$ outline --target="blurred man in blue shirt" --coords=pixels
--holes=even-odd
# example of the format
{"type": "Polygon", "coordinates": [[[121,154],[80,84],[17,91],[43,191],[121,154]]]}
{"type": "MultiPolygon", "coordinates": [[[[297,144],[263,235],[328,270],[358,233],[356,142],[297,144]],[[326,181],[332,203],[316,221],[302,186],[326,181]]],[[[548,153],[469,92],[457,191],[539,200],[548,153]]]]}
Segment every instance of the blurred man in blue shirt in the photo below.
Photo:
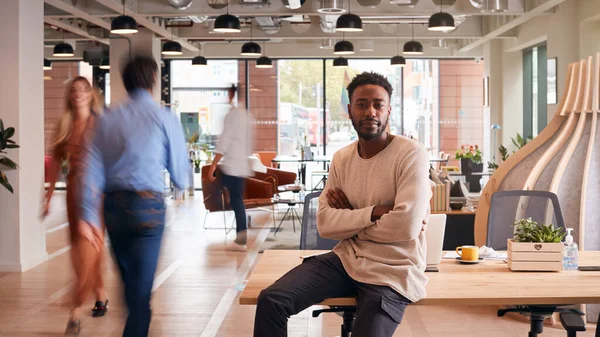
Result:
{"type": "Polygon", "coordinates": [[[184,191],[188,185],[190,165],[181,124],[177,118],[154,102],[151,93],[157,78],[158,65],[151,57],[137,56],[125,66],[122,76],[123,83],[129,95],[129,101],[100,119],[93,139],[89,147],[83,179],[84,183],[82,202],[82,218],[78,227],[84,237],[92,239],[100,227],[101,218],[99,214],[103,195],[104,199],[104,219],[125,288],[125,295],[129,313],[123,337],[138,337],[147,336],[151,317],[150,299],[165,222],[165,215],[163,169],[167,169],[176,188],[184,191]]]}

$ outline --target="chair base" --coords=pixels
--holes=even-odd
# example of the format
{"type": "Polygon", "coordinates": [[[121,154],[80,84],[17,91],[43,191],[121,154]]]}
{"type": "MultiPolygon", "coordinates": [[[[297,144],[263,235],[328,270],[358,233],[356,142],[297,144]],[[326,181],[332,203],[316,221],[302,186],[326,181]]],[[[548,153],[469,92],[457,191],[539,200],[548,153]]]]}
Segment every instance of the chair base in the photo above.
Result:
{"type": "Polygon", "coordinates": [[[316,310],[312,312],[312,316],[316,318],[322,313],[333,312],[337,313],[342,312],[343,322],[341,326],[341,333],[340,337],[350,337],[352,333],[356,311],[356,306],[350,306],[348,307],[331,307],[328,309],[324,309],[316,310]]]}
{"type": "Polygon", "coordinates": [[[517,306],[516,308],[502,309],[498,310],[497,314],[500,318],[511,312],[519,313],[528,316],[530,319],[530,330],[528,336],[531,337],[537,337],[543,333],[544,320],[556,312],[561,313],[561,322],[569,337],[575,337],[577,331],[585,331],[585,325],[581,317],[585,313],[573,308],[560,308],[556,305],[549,305],[545,306],[517,306]]]}

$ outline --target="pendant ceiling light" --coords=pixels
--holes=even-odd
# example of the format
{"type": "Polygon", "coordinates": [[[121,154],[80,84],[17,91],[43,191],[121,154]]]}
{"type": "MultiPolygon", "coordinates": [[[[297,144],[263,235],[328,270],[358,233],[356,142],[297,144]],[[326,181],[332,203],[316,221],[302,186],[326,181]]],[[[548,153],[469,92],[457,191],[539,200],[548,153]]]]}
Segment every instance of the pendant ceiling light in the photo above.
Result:
{"type": "Polygon", "coordinates": [[[453,17],[450,13],[443,12],[442,8],[443,4],[443,0],[440,4],[440,12],[434,14],[430,16],[428,23],[428,30],[431,31],[449,32],[455,30],[455,22],[453,17]]]}
{"type": "Polygon", "coordinates": [[[264,56],[260,56],[256,61],[256,68],[273,68],[272,61],[269,57],[264,56]]]}
{"type": "Polygon", "coordinates": [[[55,45],[53,52],[53,56],[58,57],[70,57],[74,56],[74,52],[73,47],[69,44],[62,42],[55,45]]]}
{"type": "Polygon", "coordinates": [[[348,59],[341,57],[339,57],[333,60],[333,67],[347,67],[348,65],[348,59]]]}
{"type": "MultiPolygon", "coordinates": [[[[263,55],[256,60],[256,68],[271,68],[273,67],[272,60],[268,57],[264,55],[263,55]]],[[[266,54],[266,43],[265,43],[263,48],[266,54]]]]}
{"type": "Polygon", "coordinates": [[[419,55],[423,54],[423,47],[421,43],[417,41],[414,40],[414,23],[410,25],[412,25],[412,40],[405,43],[403,47],[403,53],[407,55],[419,55]]]}
{"type": "Polygon", "coordinates": [[[125,0],[123,0],[123,15],[119,16],[112,20],[111,25],[111,33],[115,34],[124,35],[134,34],[138,32],[137,22],[133,17],[125,15],[125,0]]]}
{"type": "Polygon", "coordinates": [[[203,67],[207,66],[207,60],[206,58],[202,56],[203,48],[203,43],[202,43],[200,48],[199,49],[200,52],[198,56],[194,57],[192,60],[192,66],[199,67],[203,67]]]}
{"type": "Polygon", "coordinates": [[[261,46],[256,43],[252,41],[252,20],[250,23],[250,34],[251,40],[243,45],[241,49],[241,55],[248,56],[260,56],[262,53],[261,46]]]}
{"type": "Polygon", "coordinates": [[[361,18],[357,15],[350,13],[351,0],[347,1],[349,2],[348,11],[349,13],[339,16],[336,22],[336,30],[344,32],[358,32],[363,31],[362,22],[361,18]]]}
{"type": "Polygon", "coordinates": [[[174,41],[174,37],[173,30],[172,31],[172,37],[171,41],[168,41],[163,45],[161,53],[163,55],[171,56],[175,56],[182,55],[182,47],[178,42],[174,41]]]}
{"type": "Polygon", "coordinates": [[[182,55],[182,47],[178,42],[174,41],[168,41],[163,45],[161,53],[163,55],[173,56],[182,55]]]}
{"type": "Polygon", "coordinates": [[[338,42],[337,42],[334,47],[334,54],[337,55],[349,55],[354,54],[354,47],[352,43],[348,41],[343,40],[338,42]]]}
{"type": "Polygon", "coordinates": [[[214,23],[214,31],[224,33],[238,33],[241,31],[239,19],[235,16],[229,14],[228,10],[229,2],[227,2],[227,14],[221,15],[217,17],[214,23]]]}
{"type": "Polygon", "coordinates": [[[44,61],[43,70],[51,70],[52,68],[52,64],[50,60],[44,58],[44,61]]]}
{"type": "Polygon", "coordinates": [[[100,63],[99,68],[105,70],[110,70],[110,67],[109,58],[106,58],[106,57],[102,59],[100,63]]]}
{"type": "Polygon", "coordinates": [[[361,18],[357,15],[348,13],[350,14],[344,14],[338,17],[336,24],[336,30],[344,32],[358,32],[363,31],[361,18]]]}
{"type": "Polygon", "coordinates": [[[205,57],[201,56],[197,56],[192,59],[192,66],[207,66],[207,60],[205,57]]]}
{"type": "Polygon", "coordinates": [[[392,57],[390,61],[391,66],[398,67],[404,67],[406,64],[406,59],[402,56],[399,55],[399,40],[397,40],[397,55],[392,57]]]}

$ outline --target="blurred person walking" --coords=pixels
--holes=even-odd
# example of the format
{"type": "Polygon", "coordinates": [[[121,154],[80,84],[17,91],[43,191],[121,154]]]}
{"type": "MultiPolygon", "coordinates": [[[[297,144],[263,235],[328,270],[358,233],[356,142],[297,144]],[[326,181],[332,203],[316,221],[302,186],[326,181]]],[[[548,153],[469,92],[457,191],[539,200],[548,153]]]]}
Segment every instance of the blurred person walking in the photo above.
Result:
{"type": "Polygon", "coordinates": [[[95,134],[89,147],[83,181],[82,218],[80,226],[87,229],[87,237],[90,242],[95,240],[94,236],[100,224],[99,203],[104,193],[104,219],[113,250],[125,288],[125,299],[129,311],[123,337],[147,337],[151,318],[150,299],[165,223],[166,208],[163,197],[164,184],[163,169],[167,169],[176,188],[184,191],[188,185],[190,166],[182,127],[177,118],[154,101],[151,94],[157,79],[158,65],[154,59],[144,56],[136,56],[126,64],[122,76],[123,83],[128,93],[128,101],[98,120],[95,134]]]}
{"type": "Polygon", "coordinates": [[[219,137],[218,143],[215,152],[216,154],[209,171],[209,181],[216,181],[217,166],[221,160],[219,167],[221,184],[227,189],[229,194],[231,207],[233,208],[236,219],[236,239],[229,245],[226,248],[233,251],[247,251],[247,220],[243,198],[244,190],[244,179],[253,175],[250,164],[250,158],[252,149],[253,135],[252,117],[247,111],[238,108],[233,101],[237,92],[237,87],[233,85],[228,89],[229,107],[229,111],[224,119],[223,131],[219,137]]]}
{"type": "Polygon", "coordinates": [[[104,251],[103,237],[104,229],[101,222],[94,229],[95,234],[93,242],[86,241],[79,229],[83,160],[85,153],[84,149],[93,133],[98,115],[102,114],[103,107],[99,96],[93,89],[89,81],[84,77],[79,76],[73,79],[67,87],[66,109],[59,120],[56,133],[53,142],[53,158],[50,168],[50,185],[47,191],[43,208],[43,217],[47,216],[62,162],[67,161],[69,166],[66,181],[66,201],[71,247],[71,259],[77,278],[74,293],[74,306],[71,311],[65,334],[78,334],[80,329],[80,318],[83,304],[88,298],[92,291],[96,293],[96,301],[95,306],[92,310],[92,316],[97,317],[104,316],[107,311],[108,305],[107,295],[104,289],[102,270],[104,251]]]}

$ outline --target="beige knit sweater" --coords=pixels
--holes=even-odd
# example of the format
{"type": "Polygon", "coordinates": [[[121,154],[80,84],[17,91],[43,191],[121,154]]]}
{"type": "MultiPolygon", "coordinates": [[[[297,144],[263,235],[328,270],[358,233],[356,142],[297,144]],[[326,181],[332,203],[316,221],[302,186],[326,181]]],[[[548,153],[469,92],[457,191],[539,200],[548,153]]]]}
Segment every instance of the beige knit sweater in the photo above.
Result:
{"type": "Polygon", "coordinates": [[[365,160],[358,155],[357,141],[338,151],[333,157],[326,186],[320,197],[317,218],[318,231],[323,238],[342,240],[333,250],[340,258],[346,270],[353,279],[360,282],[391,287],[412,302],[416,302],[426,295],[425,287],[428,281],[424,272],[426,265],[426,245],[422,222],[429,217],[429,203],[431,192],[428,174],[429,165],[428,154],[422,144],[405,137],[395,136],[388,146],[375,156],[365,160]],[[328,205],[326,195],[330,188],[339,188],[345,193],[354,210],[332,208],[328,205]],[[375,222],[371,222],[372,208],[377,205],[393,205],[393,210],[375,222]]]}

